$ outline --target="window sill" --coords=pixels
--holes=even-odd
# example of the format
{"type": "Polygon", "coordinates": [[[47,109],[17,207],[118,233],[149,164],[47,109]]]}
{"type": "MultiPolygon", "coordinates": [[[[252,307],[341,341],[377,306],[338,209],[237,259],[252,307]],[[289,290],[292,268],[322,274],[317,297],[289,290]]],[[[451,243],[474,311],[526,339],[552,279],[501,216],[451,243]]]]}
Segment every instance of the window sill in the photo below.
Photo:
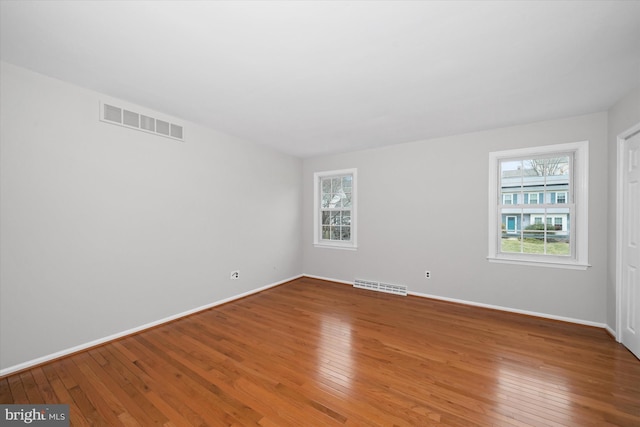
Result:
{"type": "Polygon", "coordinates": [[[532,266],[565,269],[580,270],[586,270],[592,265],[578,262],[568,262],[548,261],[525,259],[519,259],[507,258],[488,256],[487,258],[488,262],[497,263],[532,266]]]}
{"type": "Polygon", "coordinates": [[[326,244],[321,243],[314,243],[314,247],[317,248],[334,249],[343,250],[356,251],[358,246],[348,245],[326,244]]]}

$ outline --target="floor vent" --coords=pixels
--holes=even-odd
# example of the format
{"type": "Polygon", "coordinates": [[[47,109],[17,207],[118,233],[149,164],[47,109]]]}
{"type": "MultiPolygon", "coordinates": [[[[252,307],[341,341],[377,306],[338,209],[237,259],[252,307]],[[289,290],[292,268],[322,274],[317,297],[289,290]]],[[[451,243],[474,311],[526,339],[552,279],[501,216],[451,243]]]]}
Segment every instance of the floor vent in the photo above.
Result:
{"type": "Polygon", "coordinates": [[[372,290],[380,292],[390,293],[392,294],[406,296],[408,291],[407,287],[402,285],[389,284],[381,282],[374,281],[370,281],[359,279],[355,279],[353,286],[357,288],[372,290]]]}
{"type": "Polygon", "coordinates": [[[100,119],[101,121],[126,127],[174,139],[180,141],[184,141],[183,130],[183,126],[133,111],[120,107],[101,102],[100,105],[100,119]]]}

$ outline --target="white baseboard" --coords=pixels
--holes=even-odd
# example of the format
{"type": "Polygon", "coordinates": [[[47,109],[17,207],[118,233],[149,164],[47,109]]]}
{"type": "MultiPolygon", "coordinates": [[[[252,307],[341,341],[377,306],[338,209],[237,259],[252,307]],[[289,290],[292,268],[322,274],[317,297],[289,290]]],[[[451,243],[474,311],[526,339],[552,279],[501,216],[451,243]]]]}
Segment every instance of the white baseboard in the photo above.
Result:
{"type": "Polygon", "coordinates": [[[567,317],[554,315],[543,313],[501,306],[481,303],[464,300],[414,292],[409,291],[408,294],[415,296],[433,299],[450,302],[466,305],[497,310],[548,319],[583,325],[596,327],[604,329],[606,328],[606,324],[591,321],[567,317]]]}
{"type": "MultiPolygon", "coordinates": [[[[303,277],[305,277],[350,285],[354,282],[307,274],[300,274],[253,290],[202,306],[146,324],[82,344],[0,370],[0,378],[38,365],[59,358],[127,336],[192,314],[254,294],[279,285],[303,277]]],[[[566,317],[488,304],[409,291],[408,294],[414,296],[433,299],[466,305],[492,309],[549,319],[596,327],[604,329],[616,339],[617,335],[607,324],[566,317]]]]}
{"type": "Polygon", "coordinates": [[[25,370],[43,363],[103,344],[107,342],[151,328],[192,314],[254,294],[279,285],[302,277],[304,275],[299,275],[266,285],[256,289],[202,306],[177,314],[152,322],[127,330],[101,338],[44,356],[25,362],[0,370],[0,378],[19,371],[25,370]]]}
{"type": "Polygon", "coordinates": [[[339,283],[350,285],[353,285],[353,281],[347,281],[319,276],[307,274],[303,274],[302,277],[306,277],[321,280],[339,283]]]}
{"type": "Polygon", "coordinates": [[[618,342],[620,342],[620,340],[616,333],[609,325],[605,325],[605,328],[608,333],[618,342]]]}
{"type": "MultiPolygon", "coordinates": [[[[408,295],[456,303],[466,305],[492,309],[496,310],[521,314],[542,318],[562,321],[577,324],[596,327],[605,329],[616,338],[615,332],[605,324],[591,321],[566,317],[524,310],[516,309],[508,307],[487,304],[435,295],[409,291],[408,295]]],[[[308,277],[323,280],[353,285],[353,282],[306,274],[303,274],[304,277],[308,277]]]]}

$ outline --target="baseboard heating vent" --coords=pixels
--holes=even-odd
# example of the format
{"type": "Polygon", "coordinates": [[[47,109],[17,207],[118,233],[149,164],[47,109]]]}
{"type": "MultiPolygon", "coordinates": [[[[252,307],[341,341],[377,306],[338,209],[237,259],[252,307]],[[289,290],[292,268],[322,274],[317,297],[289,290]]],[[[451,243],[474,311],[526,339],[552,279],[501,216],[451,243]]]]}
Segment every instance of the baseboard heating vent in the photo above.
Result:
{"type": "Polygon", "coordinates": [[[174,139],[180,141],[184,141],[183,126],[171,122],[133,111],[129,109],[101,102],[100,105],[100,119],[101,121],[126,127],[174,139]]]}
{"type": "Polygon", "coordinates": [[[394,294],[398,295],[407,296],[408,290],[406,286],[401,285],[389,284],[381,282],[364,280],[360,279],[355,279],[353,286],[357,288],[365,289],[394,294]]]}

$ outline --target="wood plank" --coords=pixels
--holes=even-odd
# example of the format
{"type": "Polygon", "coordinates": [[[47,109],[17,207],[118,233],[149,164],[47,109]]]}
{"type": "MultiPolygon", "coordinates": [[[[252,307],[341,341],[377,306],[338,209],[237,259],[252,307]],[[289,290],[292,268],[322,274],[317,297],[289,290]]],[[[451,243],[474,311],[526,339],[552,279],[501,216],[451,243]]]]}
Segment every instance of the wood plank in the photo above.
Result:
{"type": "Polygon", "coordinates": [[[73,425],[148,425],[179,426],[196,425],[281,426],[314,425],[357,426],[392,425],[486,426],[640,426],[640,362],[601,329],[422,298],[382,294],[316,279],[302,278],[265,291],[5,378],[0,378],[1,403],[69,403],[73,425]]]}
{"type": "Polygon", "coordinates": [[[0,378],[0,404],[11,404],[13,401],[13,397],[10,389],[9,382],[7,378],[0,378]]]}
{"type": "Polygon", "coordinates": [[[41,366],[41,368],[53,392],[55,397],[42,403],[58,403],[69,404],[70,414],[70,424],[76,426],[86,426],[90,425],[64,385],[62,381],[58,376],[56,370],[58,363],[51,363],[41,366]]]}
{"type": "Polygon", "coordinates": [[[10,404],[26,404],[31,403],[27,394],[25,391],[20,374],[10,376],[7,378],[12,397],[10,404]]]}

